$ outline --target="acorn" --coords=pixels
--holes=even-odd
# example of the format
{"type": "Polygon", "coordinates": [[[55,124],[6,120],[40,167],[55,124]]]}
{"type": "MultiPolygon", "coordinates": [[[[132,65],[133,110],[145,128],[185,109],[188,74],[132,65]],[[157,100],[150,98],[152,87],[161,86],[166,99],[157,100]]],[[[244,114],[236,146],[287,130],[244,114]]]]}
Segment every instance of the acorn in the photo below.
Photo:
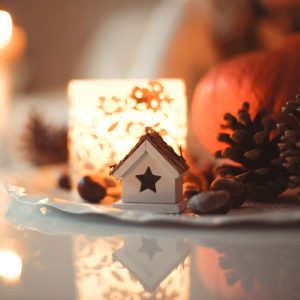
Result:
{"type": "Polygon", "coordinates": [[[93,177],[89,176],[85,176],[80,179],[80,180],[77,187],[79,195],[80,195],[82,199],[90,203],[94,203],[95,204],[100,202],[106,195],[106,188],[94,179],[93,177]]]}
{"type": "Polygon", "coordinates": [[[71,188],[71,182],[69,174],[65,172],[64,172],[60,174],[58,178],[58,186],[63,189],[68,190],[72,189],[71,188]]]}

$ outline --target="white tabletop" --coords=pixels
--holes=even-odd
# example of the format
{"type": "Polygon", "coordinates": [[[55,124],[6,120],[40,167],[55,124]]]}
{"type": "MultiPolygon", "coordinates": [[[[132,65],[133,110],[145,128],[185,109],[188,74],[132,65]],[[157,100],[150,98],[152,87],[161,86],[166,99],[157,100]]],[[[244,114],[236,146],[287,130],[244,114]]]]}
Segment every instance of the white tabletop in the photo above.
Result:
{"type": "Polygon", "coordinates": [[[34,213],[29,208],[19,206],[1,190],[0,203],[0,299],[223,299],[299,299],[300,287],[299,281],[300,269],[299,253],[300,249],[299,227],[277,228],[253,228],[195,229],[184,227],[141,226],[127,225],[123,223],[98,217],[72,215],[53,210],[34,213]]]}

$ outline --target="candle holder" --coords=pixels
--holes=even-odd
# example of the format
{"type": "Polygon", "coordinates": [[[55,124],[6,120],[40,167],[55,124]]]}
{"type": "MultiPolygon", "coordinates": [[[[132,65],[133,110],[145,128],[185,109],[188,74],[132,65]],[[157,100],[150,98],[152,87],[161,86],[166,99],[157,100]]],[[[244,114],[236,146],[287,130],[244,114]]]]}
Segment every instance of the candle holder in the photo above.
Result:
{"type": "Polygon", "coordinates": [[[179,146],[185,147],[186,137],[186,101],[185,86],[182,80],[176,79],[160,79],[155,81],[149,80],[75,80],[70,82],[68,92],[70,104],[69,117],[69,154],[72,182],[73,186],[77,185],[80,177],[87,175],[100,175],[104,176],[109,173],[109,167],[121,160],[137,142],[139,138],[144,132],[146,127],[150,127],[157,131],[169,145],[179,152],[179,146]]]}

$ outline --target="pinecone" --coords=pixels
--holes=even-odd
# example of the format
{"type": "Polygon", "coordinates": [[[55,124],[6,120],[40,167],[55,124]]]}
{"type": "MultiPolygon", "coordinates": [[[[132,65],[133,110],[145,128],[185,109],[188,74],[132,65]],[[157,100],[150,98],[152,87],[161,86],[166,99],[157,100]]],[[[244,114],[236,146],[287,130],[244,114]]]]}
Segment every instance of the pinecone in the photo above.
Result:
{"type": "Polygon", "coordinates": [[[230,146],[221,151],[217,151],[216,158],[228,158],[237,164],[232,165],[228,164],[222,165],[216,170],[221,179],[217,178],[212,184],[212,188],[217,189],[219,181],[223,180],[221,186],[224,185],[224,179],[227,179],[226,185],[230,185],[237,181],[244,183],[244,193],[238,195],[235,206],[241,205],[243,201],[247,200],[254,201],[267,201],[277,196],[287,188],[288,178],[286,170],[282,166],[279,156],[279,150],[277,145],[280,139],[280,135],[274,135],[274,131],[276,125],[273,119],[267,117],[267,112],[263,109],[259,110],[252,120],[249,113],[249,104],[245,102],[241,110],[238,111],[237,117],[227,113],[224,118],[226,124],[221,126],[224,129],[228,129],[232,133],[219,133],[218,140],[230,146]]]}
{"type": "Polygon", "coordinates": [[[283,165],[287,170],[289,174],[289,187],[295,188],[300,186],[300,94],[298,94],[295,101],[290,101],[282,108],[283,116],[283,123],[278,124],[278,127],[281,133],[282,133],[281,140],[278,145],[280,150],[280,156],[283,160],[283,165]]]}
{"type": "Polygon", "coordinates": [[[22,141],[21,144],[21,148],[24,152],[24,157],[31,162],[36,165],[43,165],[67,162],[68,157],[67,144],[67,128],[64,126],[60,128],[47,123],[36,111],[29,116],[28,122],[25,126],[24,132],[21,137],[22,141]]]}

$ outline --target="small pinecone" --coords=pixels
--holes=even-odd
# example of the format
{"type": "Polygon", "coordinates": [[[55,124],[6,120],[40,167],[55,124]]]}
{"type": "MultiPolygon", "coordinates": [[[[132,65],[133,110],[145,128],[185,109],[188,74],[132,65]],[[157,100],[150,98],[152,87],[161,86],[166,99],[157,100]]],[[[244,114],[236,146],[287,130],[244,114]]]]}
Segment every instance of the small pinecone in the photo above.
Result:
{"type": "Polygon", "coordinates": [[[43,165],[67,162],[68,157],[67,144],[67,128],[63,127],[59,128],[45,122],[42,116],[35,112],[30,115],[21,138],[21,148],[24,152],[24,157],[31,162],[36,165],[43,165]]]}
{"type": "MultiPolygon", "coordinates": [[[[272,138],[276,125],[273,119],[267,117],[267,112],[263,109],[259,110],[252,120],[249,113],[249,104],[245,102],[241,110],[238,111],[237,118],[230,113],[225,114],[224,119],[226,124],[221,126],[224,129],[228,129],[231,133],[220,133],[218,137],[219,141],[226,143],[228,147],[221,151],[217,151],[216,158],[227,158],[238,164],[234,165],[225,164],[217,168],[217,174],[222,177],[237,180],[243,183],[245,187],[243,196],[245,200],[256,201],[267,201],[277,196],[286,189],[288,180],[286,171],[283,167],[279,155],[279,150],[277,144],[280,139],[279,134],[272,138]]],[[[216,186],[213,182],[212,186],[216,186]]]]}
{"type": "Polygon", "coordinates": [[[278,127],[281,133],[282,133],[281,140],[278,145],[280,150],[280,156],[283,160],[283,165],[287,170],[289,174],[289,187],[295,188],[300,186],[300,94],[298,94],[295,101],[290,101],[282,108],[283,116],[283,123],[278,124],[278,127]]]}

